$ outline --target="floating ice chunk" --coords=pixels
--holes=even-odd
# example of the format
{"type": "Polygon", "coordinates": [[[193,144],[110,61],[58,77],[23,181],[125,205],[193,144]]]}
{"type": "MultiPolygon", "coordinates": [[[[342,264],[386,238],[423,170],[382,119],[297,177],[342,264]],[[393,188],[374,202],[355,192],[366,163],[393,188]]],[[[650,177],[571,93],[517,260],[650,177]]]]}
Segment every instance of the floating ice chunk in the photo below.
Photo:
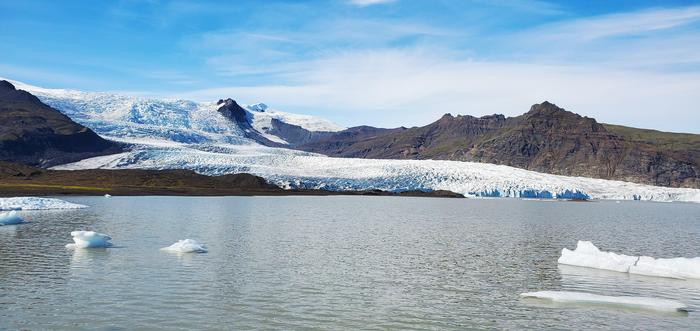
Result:
{"type": "Polygon", "coordinates": [[[0,225],[13,225],[23,223],[23,219],[17,215],[16,211],[13,210],[8,212],[0,213],[0,225]]]}
{"type": "Polygon", "coordinates": [[[75,243],[66,245],[67,248],[104,248],[111,247],[113,244],[109,242],[112,238],[105,234],[94,232],[96,231],[74,231],[70,233],[75,243]]]}
{"type": "Polygon", "coordinates": [[[629,273],[633,274],[649,276],[663,277],[683,279],[700,279],[700,257],[690,258],[670,258],[666,259],[662,258],[656,259],[652,257],[641,256],[636,264],[632,265],[629,270],[629,273]]]}
{"type": "Polygon", "coordinates": [[[666,259],[662,258],[658,259],[646,256],[631,256],[600,251],[594,244],[588,241],[578,241],[576,249],[573,251],[563,248],[561,257],[557,260],[559,264],[569,265],[615,271],[648,276],[684,279],[691,278],[696,279],[700,279],[700,257],[690,258],[672,258],[666,259]]]}
{"type": "Polygon", "coordinates": [[[556,303],[575,304],[582,304],[618,307],[649,310],[672,312],[687,312],[687,307],[684,303],[673,300],[644,297],[620,296],[613,296],[599,295],[581,292],[561,291],[541,291],[537,292],[522,293],[520,297],[529,298],[533,298],[549,300],[556,303]]]}
{"type": "Polygon", "coordinates": [[[109,194],[105,194],[104,197],[106,198],[110,198],[113,196],[109,194]]]}
{"type": "Polygon", "coordinates": [[[177,242],[167,247],[161,248],[161,250],[180,253],[206,253],[207,251],[205,246],[192,239],[184,239],[177,242]]]}
{"type": "Polygon", "coordinates": [[[0,210],[34,210],[57,209],[68,209],[87,208],[87,206],[68,202],[59,199],[31,197],[16,197],[14,198],[0,198],[0,210]]]}
{"type": "Polygon", "coordinates": [[[622,272],[628,272],[630,267],[637,261],[638,257],[600,251],[591,241],[578,241],[576,249],[572,251],[566,248],[563,249],[561,256],[558,260],[559,264],[571,265],[601,269],[622,272]]]}

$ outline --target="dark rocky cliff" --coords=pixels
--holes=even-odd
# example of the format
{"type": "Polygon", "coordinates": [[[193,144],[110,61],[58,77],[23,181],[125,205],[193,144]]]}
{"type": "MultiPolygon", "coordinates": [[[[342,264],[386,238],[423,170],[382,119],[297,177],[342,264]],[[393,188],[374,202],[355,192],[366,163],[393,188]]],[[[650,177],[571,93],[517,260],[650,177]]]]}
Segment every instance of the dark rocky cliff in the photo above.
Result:
{"type": "Polygon", "coordinates": [[[90,157],[115,153],[122,150],[121,146],[100,137],[91,130],[74,122],[69,118],[58,111],[46,105],[33,95],[23,90],[18,90],[10,83],[6,81],[0,81],[0,160],[16,162],[37,166],[46,167],[58,164],[71,162],[90,157]]]}

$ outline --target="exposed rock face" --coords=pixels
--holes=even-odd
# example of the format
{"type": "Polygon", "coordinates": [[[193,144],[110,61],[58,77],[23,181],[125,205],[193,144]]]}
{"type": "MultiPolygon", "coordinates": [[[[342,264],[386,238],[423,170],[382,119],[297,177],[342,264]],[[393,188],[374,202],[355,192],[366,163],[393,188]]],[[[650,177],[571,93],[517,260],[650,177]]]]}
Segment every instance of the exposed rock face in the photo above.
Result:
{"type": "Polygon", "coordinates": [[[266,146],[277,147],[283,147],[284,145],[270,140],[264,137],[251,126],[247,111],[243,108],[233,99],[228,98],[224,100],[220,99],[216,104],[219,105],[218,112],[231,121],[237,124],[239,128],[241,128],[247,138],[252,139],[261,144],[266,146]]]}
{"type": "Polygon", "coordinates": [[[391,129],[380,129],[368,127],[352,128],[301,144],[298,148],[331,156],[400,159],[439,159],[484,162],[507,165],[542,172],[572,176],[580,176],[622,180],[655,185],[700,188],[700,135],[668,133],[601,124],[594,119],[580,116],[548,102],[532,105],[530,111],[520,116],[508,118],[502,115],[493,115],[481,117],[445,115],[437,121],[424,127],[391,129]]]}
{"type": "Polygon", "coordinates": [[[25,91],[15,89],[13,85],[6,81],[0,81],[0,160],[16,162],[37,166],[46,167],[58,164],[71,162],[90,157],[115,153],[122,150],[121,146],[100,137],[91,130],[74,122],[69,118],[58,111],[46,105],[33,95],[25,91]]]}
{"type": "Polygon", "coordinates": [[[229,98],[224,100],[220,99],[217,103],[219,106],[218,112],[227,118],[234,121],[238,123],[247,123],[247,111],[237,104],[235,100],[229,98]]]}

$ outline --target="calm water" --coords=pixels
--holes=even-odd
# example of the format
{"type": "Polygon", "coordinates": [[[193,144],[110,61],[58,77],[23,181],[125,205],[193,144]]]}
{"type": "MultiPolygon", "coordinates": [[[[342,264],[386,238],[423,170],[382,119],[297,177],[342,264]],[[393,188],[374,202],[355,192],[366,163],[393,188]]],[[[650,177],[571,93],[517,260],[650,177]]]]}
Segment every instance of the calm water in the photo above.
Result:
{"type": "Polygon", "coordinates": [[[700,282],[665,280],[573,268],[559,269],[556,262],[562,247],[574,248],[577,239],[588,239],[605,250],[662,257],[700,256],[700,204],[685,204],[592,202],[588,203],[509,200],[480,200],[374,197],[234,197],[212,198],[174,197],[89,197],[65,199],[92,206],[79,211],[22,212],[32,223],[0,227],[0,329],[286,329],[524,329],[626,329],[634,327],[649,329],[697,329],[700,325],[700,282]],[[665,314],[586,307],[558,306],[518,298],[520,293],[534,290],[574,290],[613,295],[640,295],[682,300],[693,310],[688,314],[665,314]],[[66,250],[64,244],[71,242],[69,231],[88,228],[110,234],[119,247],[106,250],[66,250]],[[207,254],[181,255],[163,252],[158,249],[185,237],[205,242],[211,251],[207,254]]]}

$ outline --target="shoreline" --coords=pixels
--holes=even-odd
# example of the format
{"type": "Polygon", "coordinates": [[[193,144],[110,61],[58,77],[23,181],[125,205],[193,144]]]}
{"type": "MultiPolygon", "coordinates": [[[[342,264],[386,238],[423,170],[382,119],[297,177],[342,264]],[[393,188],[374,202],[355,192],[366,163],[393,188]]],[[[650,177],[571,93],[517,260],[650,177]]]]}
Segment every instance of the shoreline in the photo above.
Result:
{"type": "Polygon", "coordinates": [[[321,196],[342,195],[365,196],[400,196],[423,197],[464,198],[464,195],[455,192],[438,190],[426,192],[416,190],[412,191],[396,192],[377,190],[347,191],[334,191],[318,189],[285,189],[267,182],[264,178],[246,173],[212,176],[201,175],[189,170],[151,170],[133,169],[111,170],[102,169],[80,170],[49,170],[20,164],[0,162],[0,197],[27,196],[101,196],[107,194],[118,196],[285,196],[321,196]]]}

